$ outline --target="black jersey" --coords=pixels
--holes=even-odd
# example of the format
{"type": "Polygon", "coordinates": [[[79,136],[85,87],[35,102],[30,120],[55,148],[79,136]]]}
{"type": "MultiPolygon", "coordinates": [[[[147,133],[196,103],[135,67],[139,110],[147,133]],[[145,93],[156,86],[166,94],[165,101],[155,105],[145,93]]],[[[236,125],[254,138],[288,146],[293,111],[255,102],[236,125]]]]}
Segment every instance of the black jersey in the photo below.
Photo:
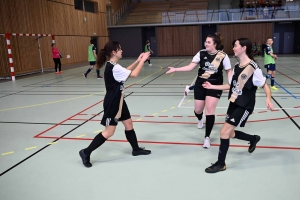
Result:
{"type": "Polygon", "coordinates": [[[103,118],[111,120],[112,119],[116,119],[120,118],[117,115],[119,110],[122,110],[123,97],[124,83],[130,75],[131,71],[124,68],[118,64],[109,61],[109,62],[106,63],[106,67],[104,73],[104,79],[105,83],[106,91],[107,92],[105,96],[103,105],[104,109],[104,114],[103,118]]]}
{"type": "Polygon", "coordinates": [[[199,65],[198,76],[202,79],[216,81],[223,83],[223,69],[227,70],[231,69],[231,64],[228,56],[225,52],[221,51],[217,51],[217,52],[213,54],[209,54],[206,49],[199,51],[194,57],[192,61],[194,63],[200,64],[199,65]]]}
{"type": "Polygon", "coordinates": [[[234,68],[232,77],[230,81],[231,82],[228,99],[233,103],[234,103],[241,107],[251,110],[253,110],[255,105],[255,95],[257,88],[257,86],[262,87],[263,87],[266,81],[266,78],[264,77],[262,72],[258,65],[252,60],[245,66],[240,66],[238,62],[234,68]]]}

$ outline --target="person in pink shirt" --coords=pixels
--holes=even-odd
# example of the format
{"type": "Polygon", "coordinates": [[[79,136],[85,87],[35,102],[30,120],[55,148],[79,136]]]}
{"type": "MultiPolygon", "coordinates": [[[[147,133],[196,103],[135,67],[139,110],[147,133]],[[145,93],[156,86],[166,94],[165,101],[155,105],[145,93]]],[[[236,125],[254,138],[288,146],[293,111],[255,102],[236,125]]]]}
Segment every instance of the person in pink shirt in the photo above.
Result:
{"type": "Polygon", "coordinates": [[[59,50],[57,49],[55,43],[53,43],[52,46],[52,55],[55,65],[55,74],[60,74],[62,73],[61,68],[61,63],[60,58],[61,58],[59,50]]]}

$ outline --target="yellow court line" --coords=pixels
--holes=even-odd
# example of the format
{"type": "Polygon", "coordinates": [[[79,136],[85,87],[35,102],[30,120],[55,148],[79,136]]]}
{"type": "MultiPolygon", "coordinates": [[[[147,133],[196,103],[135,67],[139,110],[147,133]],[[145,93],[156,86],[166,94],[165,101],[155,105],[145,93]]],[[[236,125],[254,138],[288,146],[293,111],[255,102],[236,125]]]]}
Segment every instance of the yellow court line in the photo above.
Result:
{"type": "Polygon", "coordinates": [[[167,112],[167,110],[163,110],[162,112],[167,112]]]}
{"type": "MultiPolygon", "coordinates": [[[[102,94],[106,92],[99,92],[95,93],[92,94],[88,95],[87,95],[71,98],[66,99],[62,100],[55,101],[38,104],[36,104],[25,106],[17,107],[4,109],[0,110],[0,112],[14,110],[20,109],[33,107],[47,105],[57,103],[68,101],[69,101],[73,100],[87,97],[92,96],[96,94],[102,94]]],[[[160,65],[160,70],[157,71],[142,79],[138,81],[131,84],[130,85],[138,83],[155,74],[162,70],[163,69],[160,65]]]]}
{"type": "Polygon", "coordinates": [[[48,143],[48,145],[56,144],[58,142],[50,142],[52,143],[48,143]]]}
{"type": "Polygon", "coordinates": [[[153,113],[155,114],[151,114],[154,116],[158,114],[159,113],[153,113]]]}
{"type": "Polygon", "coordinates": [[[25,148],[25,150],[30,150],[38,147],[36,146],[32,146],[34,147],[25,148]]]}
{"type": "Polygon", "coordinates": [[[188,100],[189,103],[191,100],[188,100]]]}
{"type": "Polygon", "coordinates": [[[101,132],[102,132],[102,130],[99,130],[92,132],[95,133],[95,134],[101,132]]]}
{"type": "Polygon", "coordinates": [[[75,137],[78,138],[86,136],[86,134],[83,134],[81,135],[75,137]]]}
{"type": "Polygon", "coordinates": [[[160,70],[157,71],[147,76],[142,79],[131,84],[125,86],[125,88],[129,86],[140,82],[144,80],[157,73],[161,71],[162,71],[163,68],[160,66],[160,70]]]}
{"type": "Polygon", "coordinates": [[[142,120],[142,118],[141,118],[137,119],[135,120],[138,121],[142,120]]]}
{"type": "Polygon", "coordinates": [[[184,105],[186,103],[181,103],[184,105]]]}
{"type": "Polygon", "coordinates": [[[15,152],[13,151],[9,152],[3,153],[1,154],[2,156],[12,154],[15,152]]]}
{"type": "Polygon", "coordinates": [[[174,76],[175,73],[173,73],[169,76],[171,77],[174,76]]]}
{"type": "Polygon", "coordinates": [[[176,107],[172,107],[169,109],[174,109],[176,107]]]}

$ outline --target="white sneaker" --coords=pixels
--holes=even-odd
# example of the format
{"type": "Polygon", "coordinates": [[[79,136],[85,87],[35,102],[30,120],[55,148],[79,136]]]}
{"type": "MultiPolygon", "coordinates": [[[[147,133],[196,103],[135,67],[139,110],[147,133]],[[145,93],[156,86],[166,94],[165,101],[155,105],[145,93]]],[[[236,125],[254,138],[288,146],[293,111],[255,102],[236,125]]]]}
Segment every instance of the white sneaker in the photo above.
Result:
{"type": "Polygon", "coordinates": [[[198,121],[198,129],[202,129],[203,127],[203,117],[202,119],[198,121]]]}
{"type": "Polygon", "coordinates": [[[207,137],[204,139],[203,148],[209,149],[207,148],[210,148],[210,139],[211,138],[207,137]]]}
{"type": "Polygon", "coordinates": [[[149,67],[153,66],[151,65],[153,64],[149,64],[149,67]]]}
{"type": "Polygon", "coordinates": [[[184,95],[187,96],[187,94],[188,94],[190,90],[189,89],[190,86],[188,85],[187,84],[184,92],[184,95]]]}

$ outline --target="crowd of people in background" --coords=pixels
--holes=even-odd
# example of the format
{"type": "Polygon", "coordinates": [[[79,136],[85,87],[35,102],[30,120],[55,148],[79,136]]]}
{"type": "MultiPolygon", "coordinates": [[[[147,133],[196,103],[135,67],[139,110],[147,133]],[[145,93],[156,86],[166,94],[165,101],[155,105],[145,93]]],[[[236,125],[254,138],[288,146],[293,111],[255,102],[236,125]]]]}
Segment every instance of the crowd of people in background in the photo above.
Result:
{"type": "Polygon", "coordinates": [[[253,13],[258,12],[262,12],[263,16],[263,19],[273,19],[275,18],[276,10],[278,10],[282,9],[282,0],[274,1],[267,1],[263,0],[250,2],[251,1],[245,2],[244,0],[240,0],[239,5],[240,10],[249,13],[249,16],[253,16],[253,13]]]}

